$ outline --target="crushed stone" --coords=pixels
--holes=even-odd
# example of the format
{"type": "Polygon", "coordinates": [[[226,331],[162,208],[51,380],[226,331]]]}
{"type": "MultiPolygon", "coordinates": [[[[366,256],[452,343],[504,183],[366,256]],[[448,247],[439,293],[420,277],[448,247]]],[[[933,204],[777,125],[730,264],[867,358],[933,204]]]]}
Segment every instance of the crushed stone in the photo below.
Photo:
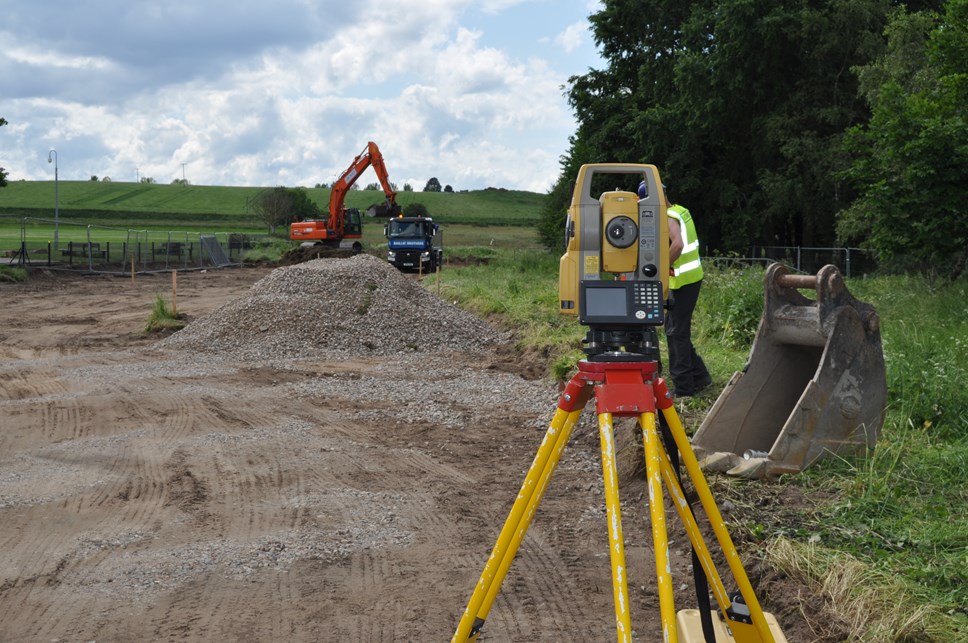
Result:
{"type": "Polygon", "coordinates": [[[448,351],[481,352],[509,339],[477,317],[441,299],[384,261],[367,253],[347,258],[324,258],[278,268],[252,286],[247,293],[156,344],[158,348],[184,349],[224,355],[243,360],[260,360],[284,357],[306,357],[337,353],[354,356],[448,351]]]}

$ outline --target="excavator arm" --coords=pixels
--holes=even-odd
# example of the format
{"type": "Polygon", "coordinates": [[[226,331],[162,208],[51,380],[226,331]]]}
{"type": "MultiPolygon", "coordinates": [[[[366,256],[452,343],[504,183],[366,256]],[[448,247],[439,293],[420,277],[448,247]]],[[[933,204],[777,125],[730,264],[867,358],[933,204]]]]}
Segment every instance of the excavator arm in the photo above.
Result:
{"type": "Polygon", "coordinates": [[[329,227],[334,228],[340,235],[345,224],[345,210],[344,203],[346,194],[359,177],[367,168],[372,166],[379,180],[386,197],[386,216],[395,216],[400,210],[396,203],[396,192],[390,184],[387,170],[381,153],[377,145],[371,141],[363,151],[355,157],[350,166],[344,171],[333,185],[329,202],[330,223],[329,227]]]}

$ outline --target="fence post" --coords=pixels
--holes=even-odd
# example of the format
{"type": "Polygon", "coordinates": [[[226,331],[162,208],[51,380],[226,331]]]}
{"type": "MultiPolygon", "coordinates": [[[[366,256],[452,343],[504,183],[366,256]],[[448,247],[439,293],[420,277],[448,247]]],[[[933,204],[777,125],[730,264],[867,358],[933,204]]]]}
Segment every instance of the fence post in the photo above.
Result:
{"type": "Polygon", "coordinates": [[[851,277],[851,256],[850,249],[848,246],[846,249],[846,277],[849,278],[851,277]]]}
{"type": "Polygon", "coordinates": [[[86,242],[88,265],[88,270],[93,273],[93,245],[91,237],[91,225],[88,225],[86,230],[87,234],[87,244],[86,242]]]}

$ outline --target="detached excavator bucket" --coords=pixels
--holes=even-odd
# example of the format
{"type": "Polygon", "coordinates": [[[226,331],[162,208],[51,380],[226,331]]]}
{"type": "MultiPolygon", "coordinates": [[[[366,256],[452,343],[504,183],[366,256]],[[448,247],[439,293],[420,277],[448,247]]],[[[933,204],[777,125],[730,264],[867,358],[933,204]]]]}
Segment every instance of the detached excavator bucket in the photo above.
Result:
{"type": "Polygon", "coordinates": [[[801,471],[819,459],[832,453],[857,454],[874,448],[883,420],[887,393],[885,370],[877,313],[871,305],[857,301],[848,291],[838,268],[827,264],[815,275],[791,275],[783,264],[771,264],[765,275],[765,307],[746,367],[732,377],[691,441],[705,469],[748,478],[763,478],[801,471]],[[808,300],[797,289],[815,288],[817,300],[808,300]]]}

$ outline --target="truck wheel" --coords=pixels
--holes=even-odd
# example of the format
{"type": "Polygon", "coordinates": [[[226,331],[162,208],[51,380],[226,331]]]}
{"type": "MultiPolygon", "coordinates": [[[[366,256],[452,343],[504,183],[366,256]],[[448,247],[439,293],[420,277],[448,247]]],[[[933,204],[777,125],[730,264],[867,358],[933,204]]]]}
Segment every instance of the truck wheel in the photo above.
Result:
{"type": "Polygon", "coordinates": [[[359,254],[362,252],[363,248],[361,243],[359,242],[354,242],[352,248],[353,255],[354,254],[359,254]]]}

